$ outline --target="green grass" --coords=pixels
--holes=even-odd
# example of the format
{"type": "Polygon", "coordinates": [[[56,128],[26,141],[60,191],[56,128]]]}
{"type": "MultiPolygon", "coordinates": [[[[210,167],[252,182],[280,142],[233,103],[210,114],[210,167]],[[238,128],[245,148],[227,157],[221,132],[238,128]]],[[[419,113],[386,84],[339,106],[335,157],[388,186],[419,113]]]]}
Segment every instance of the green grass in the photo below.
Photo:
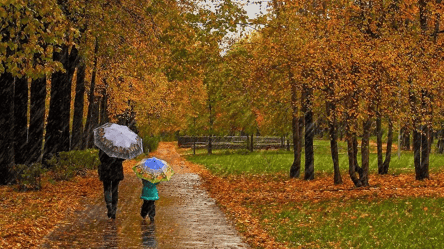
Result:
{"type": "MultiPolygon", "coordinates": [[[[288,172],[293,162],[294,157],[292,151],[279,150],[277,151],[256,151],[249,153],[245,150],[214,150],[210,157],[205,149],[196,150],[196,155],[192,155],[192,150],[189,150],[186,158],[193,162],[204,165],[213,173],[218,175],[237,174],[254,174],[284,172],[288,172]]],[[[330,151],[329,141],[323,140],[315,140],[314,145],[315,149],[314,153],[315,173],[333,173],[333,166],[330,151]]],[[[400,174],[398,173],[414,172],[413,156],[412,152],[403,151],[399,160],[396,151],[392,154],[392,158],[389,169],[389,173],[400,174]]],[[[338,146],[339,148],[339,162],[341,171],[348,171],[348,157],[346,153],[346,143],[341,141],[338,146]]],[[[444,154],[431,153],[430,158],[430,172],[438,171],[444,164],[444,154]]],[[[377,155],[374,153],[370,153],[370,172],[377,172],[377,155]]],[[[301,166],[304,170],[304,155],[303,153],[301,166]]],[[[361,162],[360,157],[357,161],[361,162]]]]}
{"type": "MultiPolygon", "coordinates": [[[[255,203],[246,204],[252,211],[252,215],[259,218],[263,226],[277,241],[286,242],[293,248],[440,248],[444,248],[444,214],[442,210],[444,203],[444,198],[411,198],[392,199],[358,199],[322,201],[318,203],[308,202],[294,202],[282,205],[274,203],[267,204],[255,203]]],[[[293,161],[293,153],[284,150],[272,151],[257,151],[250,153],[244,150],[216,150],[213,155],[207,155],[207,150],[198,150],[196,155],[192,155],[192,151],[188,151],[186,156],[188,160],[204,165],[213,173],[218,175],[241,174],[270,174],[281,172],[287,174],[293,161]]],[[[332,173],[333,169],[328,140],[315,140],[315,173],[332,173]]],[[[412,152],[403,151],[399,160],[394,150],[388,173],[414,173],[413,158],[412,152]]],[[[348,158],[346,154],[346,146],[344,142],[339,143],[339,153],[340,168],[345,178],[348,170],[348,158]]],[[[444,155],[431,153],[430,158],[430,172],[439,171],[444,164],[444,155]]],[[[370,172],[377,173],[377,154],[370,154],[370,172]]],[[[301,167],[304,168],[304,154],[301,167]]]]}
{"type": "Polygon", "coordinates": [[[259,207],[254,210],[260,218],[262,223],[277,240],[283,242],[289,242],[292,247],[312,245],[317,245],[323,248],[339,247],[344,248],[444,248],[444,214],[441,207],[444,203],[444,198],[410,198],[406,199],[391,199],[379,201],[355,200],[344,202],[300,203],[293,203],[282,208],[278,213],[267,207],[259,207]]]}

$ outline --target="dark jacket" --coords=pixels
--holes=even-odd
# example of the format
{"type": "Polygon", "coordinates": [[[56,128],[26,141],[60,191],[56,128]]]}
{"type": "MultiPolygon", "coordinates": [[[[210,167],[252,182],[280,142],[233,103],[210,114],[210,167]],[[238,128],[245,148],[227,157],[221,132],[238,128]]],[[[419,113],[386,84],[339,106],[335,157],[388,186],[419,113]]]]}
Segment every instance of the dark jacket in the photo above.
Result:
{"type": "Polygon", "coordinates": [[[101,163],[98,168],[98,174],[101,181],[120,181],[124,179],[123,167],[122,162],[125,160],[119,158],[109,157],[106,153],[101,150],[99,150],[99,158],[101,163]]]}

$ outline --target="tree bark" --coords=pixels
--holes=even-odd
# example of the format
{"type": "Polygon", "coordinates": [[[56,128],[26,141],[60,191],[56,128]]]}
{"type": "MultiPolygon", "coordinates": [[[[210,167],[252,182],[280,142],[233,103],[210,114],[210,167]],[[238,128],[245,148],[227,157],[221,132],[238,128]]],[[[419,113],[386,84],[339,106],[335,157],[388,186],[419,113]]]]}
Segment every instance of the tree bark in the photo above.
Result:
{"type": "Polygon", "coordinates": [[[429,126],[427,124],[422,126],[421,139],[421,162],[420,167],[421,165],[420,179],[428,179],[429,177],[429,154],[430,150],[429,148],[430,130],[429,126]]]}
{"type": "Polygon", "coordinates": [[[101,93],[100,110],[100,125],[104,124],[108,122],[109,122],[108,116],[107,101],[108,101],[106,89],[106,84],[107,84],[105,80],[104,79],[105,87],[101,93]]]}
{"type": "Polygon", "coordinates": [[[380,174],[384,174],[383,165],[383,159],[382,140],[382,122],[380,114],[378,112],[376,119],[376,128],[377,146],[377,154],[378,172],[380,174]]]}
{"type": "Polygon", "coordinates": [[[389,117],[388,123],[388,127],[387,142],[386,156],[383,165],[383,169],[382,174],[387,174],[388,172],[389,166],[391,159],[391,155],[393,139],[393,123],[389,117]]]}
{"type": "MultiPolygon", "coordinates": [[[[212,141],[213,124],[212,113],[212,106],[210,100],[209,101],[209,117],[210,133],[208,137],[208,149],[207,153],[210,155],[211,155],[213,150],[212,141]]],[[[248,141],[248,136],[247,139],[248,141]]]]}
{"type": "Polygon", "coordinates": [[[303,90],[307,93],[303,94],[306,97],[304,102],[303,102],[305,106],[303,107],[305,116],[305,140],[304,138],[305,144],[305,171],[304,180],[314,180],[314,151],[313,146],[314,134],[314,130],[313,115],[312,106],[313,90],[314,89],[310,88],[303,90]]]}
{"type": "Polygon", "coordinates": [[[46,85],[46,77],[42,77],[31,82],[30,111],[30,116],[29,133],[28,142],[29,158],[30,162],[41,162],[42,151],[43,147],[44,124],[45,114],[46,85]]]}
{"type": "MultiPolygon", "coordinates": [[[[57,152],[69,150],[69,143],[64,136],[66,128],[65,125],[66,112],[65,108],[67,99],[65,98],[67,79],[66,73],[60,72],[56,72],[52,74],[51,82],[50,101],[50,107],[47,120],[44,150],[44,160],[47,160],[56,155],[57,152]]],[[[64,67],[68,64],[68,46],[63,45],[60,52],[53,52],[53,60],[61,62],[64,67]]]]}
{"type": "Polygon", "coordinates": [[[207,152],[210,156],[211,155],[213,150],[212,145],[212,135],[211,133],[208,137],[208,148],[207,152]]]}
{"type": "Polygon", "coordinates": [[[76,150],[80,150],[86,148],[84,147],[83,134],[84,102],[85,88],[85,81],[86,67],[85,63],[81,58],[80,64],[77,70],[76,88],[75,93],[74,112],[73,116],[72,135],[72,149],[76,150]]]}
{"type": "Polygon", "coordinates": [[[14,163],[13,148],[13,140],[12,136],[13,126],[13,85],[14,79],[12,75],[7,72],[3,72],[0,76],[0,143],[0,184],[4,185],[11,181],[11,174],[10,169],[14,163]]]}
{"type": "Polygon", "coordinates": [[[335,113],[336,109],[335,104],[331,101],[326,101],[326,105],[327,121],[329,130],[330,146],[332,159],[333,163],[334,173],[334,184],[341,184],[342,182],[342,178],[340,173],[339,164],[338,148],[337,141],[337,122],[335,113]]]}
{"type": "Polygon", "coordinates": [[[360,178],[362,185],[363,186],[367,186],[369,185],[368,181],[369,161],[369,142],[371,125],[372,123],[370,118],[369,118],[364,121],[363,126],[363,135],[361,145],[361,150],[362,170],[362,175],[360,178]]]}
{"type": "Polygon", "coordinates": [[[349,162],[349,174],[351,179],[356,187],[361,187],[362,185],[356,170],[356,162],[357,164],[355,153],[353,139],[353,137],[349,132],[347,128],[346,129],[346,130],[347,150],[349,162]]]}
{"type": "Polygon", "coordinates": [[[296,110],[293,111],[292,120],[292,131],[293,137],[292,135],[293,142],[294,156],[294,160],[292,166],[291,164],[290,173],[290,178],[297,178],[300,176],[301,160],[301,148],[300,143],[299,143],[301,139],[299,129],[299,117],[297,117],[297,108],[296,106],[296,110]]]}
{"type": "Polygon", "coordinates": [[[250,148],[250,141],[249,136],[250,135],[246,134],[246,149],[249,150],[250,148]]]}
{"type": "Polygon", "coordinates": [[[401,142],[401,149],[406,150],[410,150],[410,133],[408,128],[404,126],[404,127],[401,128],[402,137],[401,142]]]}
{"type": "Polygon", "coordinates": [[[352,142],[353,150],[354,160],[355,170],[359,175],[361,179],[362,177],[362,173],[363,173],[362,169],[359,165],[357,157],[358,155],[358,142],[356,133],[352,133],[352,142]]]}
{"type": "Polygon", "coordinates": [[[53,73],[51,80],[51,90],[50,107],[47,121],[45,141],[45,154],[44,158],[47,159],[61,151],[69,151],[70,147],[70,112],[71,90],[72,80],[75,68],[78,52],[75,47],[71,49],[71,54],[68,53],[68,45],[61,45],[61,52],[54,52],[53,57],[54,61],[58,61],[62,63],[66,71],[61,73],[61,71],[53,73]]]}
{"type": "Polygon", "coordinates": [[[437,147],[438,150],[436,151],[440,154],[443,154],[444,152],[444,128],[443,130],[442,125],[441,123],[441,128],[438,132],[438,136],[437,147]]]}
{"type": "Polygon", "coordinates": [[[416,179],[418,180],[422,179],[420,178],[421,172],[420,168],[421,162],[421,158],[420,160],[421,152],[421,136],[420,132],[417,131],[417,129],[414,129],[413,132],[413,145],[414,163],[416,179]]]}
{"type": "Polygon", "coordinates": [[[292,73],[290,71],[289,76],[291,84],[291,94],[292,116],[292,131],[293,137],[292,135],[294,154],[294,160],[291,166],[290,171],[290,178],[297,178],[300,176],[301,162],[301,154],[302,144],[301,142],[302,138],[301,133],[302,126],[300,123],[300,121],[297,104],[297,95],[296,82],[294,82],[292,73]]]}
{"type": "Polygon", "coordinates": [[[13,126],[14,150],[15,164],[29,164],[29,155],[27,143],[27,118],[28,96],[28,80],[26,77],[18,78],[16,77],[14,82],[14,128],[13,126]]]}
{"type": "Polygon", "coordinates": [[[95,55],[93,65],[93,69],[91,77],[91,81],[90,90],[88,97],[88,105],[87,118],[85,126],[84,136],[85,140],[85,148],[92,148],[93,146],[93,128],[94,130],[95,126],[93,123],[93,113],[95,108],[94,103],[95,90],[96,74],[97,74],[98,52],[99,46],[97,38],[96,37],[95,46],[95,55]]]}
{"type": "MultiPolygon", "coordinates": [[[[413,142],[416,143],[415,152],[415,160],[414,158],[415,163],[416,179],[421,180],[429,178],[429,162],[430,144],[429,146],[430,138],[430,133],[431,125],[427,123],[424,125],[420,124],[421,118],[424,114],[432,114],[432,112],[428,106],[426,99],[432,99],[432,94],[426,89],[422,88],[420,92],[421,94],[420,110],[417,110],[416,113],[420,118],[414,121],[414,127],[416,131],[416,141],[413,142]]],[[[428,18],[427,1],[423,0],[418,0],[419,10],[419,18],[422,35],[425,40],[428,35],[427,33],[428,27],[428,18]]],[[[417,103],[415,96],[410,96],[413,104],[417,103]]]]}

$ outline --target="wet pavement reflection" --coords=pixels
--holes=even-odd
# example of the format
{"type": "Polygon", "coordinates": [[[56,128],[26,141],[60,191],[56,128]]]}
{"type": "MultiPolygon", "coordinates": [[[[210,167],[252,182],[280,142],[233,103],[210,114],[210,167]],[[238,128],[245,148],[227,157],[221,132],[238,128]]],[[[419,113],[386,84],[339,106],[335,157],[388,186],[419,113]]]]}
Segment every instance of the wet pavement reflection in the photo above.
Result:
{"type": "Polygon", "coordinates": [[[145,220],[142,220],[141,223],[141,233],[142,243],[143,247],[148,248],[155,248],[157,247],[157,243],[155,235],[155,223],[151,224],[145,220]]]}
{"type": "MultiPolygon", "coordinates": [[[[125,178],[119,186],[119,200],[116,220],[107,219],[105,203],[102,196],[92,201],[85,200],[83,204],[84,210],[78,211],[56,227],[52,233],[45,237],[42,248],[167,248],[250,248],[243,241],[239,234],[227,221],[224,214],[217,206],[215,202],[200,185],[200,176],[194,173],[185,173],[178,169],[174,170],[179,173],[173,176],[172,180],[158,185],[160,199],[156,203],[156,218],[154,224],[140,216],[140,209],[142,202],[140,195],[142,186],[141,181],[132,174],[125,172],[125,178]]],[[[177,163],[178,153],[162,144],[157,151],[163,152],[163,156],[158,156],[170,163],[171,157],[177,157],[173,160],[177,163]]]]}

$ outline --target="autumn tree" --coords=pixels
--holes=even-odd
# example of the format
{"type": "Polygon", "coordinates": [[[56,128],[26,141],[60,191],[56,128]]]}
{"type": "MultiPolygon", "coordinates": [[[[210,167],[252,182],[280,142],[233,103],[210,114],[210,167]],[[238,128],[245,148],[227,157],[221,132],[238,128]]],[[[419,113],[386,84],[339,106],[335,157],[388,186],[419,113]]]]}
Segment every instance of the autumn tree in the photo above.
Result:
{"type": "Polygon", "coordinates": [[[2,101],[3,120],[2,139],[3,153],[1,165],[2,173],[2,183],[8,182],[8,170],[17,158],[16,163],[29,163],[39,159],[41,152],[41,142],[40,147],[37,141],[43,124],[43,114],[42,109],[44,105],[36,103],[39,94],[43,94],[46,83],[42,83],[45,76],[52,71],[61,68],[51,60],[52,45],[58,44],[62,36],[59,30],[64,24],[57,7],[54,1],[41,2],[37,1],[30,1],[25,3],[20,1],[12,1],[14,2],[1,4],[0,9],[2,24],[1,31],[2,35],[1,48],[1,73],[2,88],[2,101]],[[28,126],[27,122],[28,96],[28,79],[31,79],[31,103],[36,105],[31,108],[30,115],[29,140],[26,137],[28,126]],[[30,144],[29,141],[36,141],[37,145],[30,144]],[[16,133],[17,137],[12,134],[16,133]]]}

